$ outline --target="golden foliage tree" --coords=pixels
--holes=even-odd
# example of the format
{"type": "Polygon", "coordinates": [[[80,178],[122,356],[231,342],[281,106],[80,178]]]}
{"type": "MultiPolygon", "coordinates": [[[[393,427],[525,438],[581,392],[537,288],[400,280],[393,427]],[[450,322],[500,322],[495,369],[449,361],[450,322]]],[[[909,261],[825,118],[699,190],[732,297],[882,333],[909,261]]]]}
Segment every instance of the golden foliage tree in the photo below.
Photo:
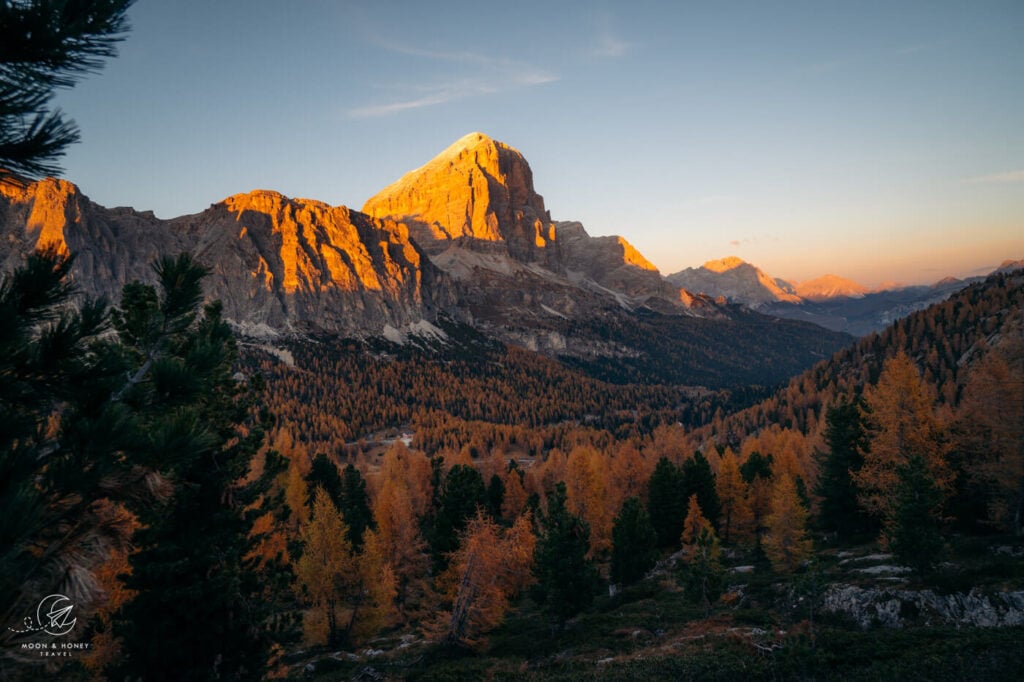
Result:
{"type": "Polygon", "coordinates": [[[608,488],[605,475],[605,459],[597,449],[590,447],[577,447],[570,453],[565,470],[565,482],[567,490],[567,506],[570,512],[585,521],[590,528],[590,557],[603,554],[610,550],[613,511],[608,499],[608,488]]]}
{"type": "Polygon", "coordinates": [[[626,499],[633,497],[643,499],[646,493],[652,467],[637,448],[628,442],[620,445],[614,450],[610,465],[608,506],[610,510],[619,510],[626,499]]]}
{"type": "Polygon", "coordinates": [[[689,554],[693,551],[697,541],[700,537],[702,532],[707,529],[713,529],[712,525],[704,515],[697,500],[697,495],[695,494],[689,498],[687,512],[682,533],[680,539],[681,544],[684,550],[689,554]]]}
{"type": "Polygon", "coordinates": [[[285,502],[290,512],[288,527],[293,532],[298,532],[301,527],[308,523],[310,516],[308,486],[304,476],[309,472],[302,465],[303,458],[298,457],[288,459],[288,466],[285,474],[286,478],[285,491],[285,502]]]}
{"type": "Polygon", "coordinates": [[[794,480],[789,474],[783,473],[775,478],[772,490],[771,511],[766,520],[767,532],[763,540],[764,551],[776,571],[788,573],[793,571],[811,554],[812,546],[806,528],[808,513],[801,503],[794,480]]]}
{"type": "Polygon", "coordinates": [[[979,489],[986,502],[988,522],[1000,528],[1020,534],[1024,531],[1024,338],[1008,338],[973,367],[966,382],[957,422],[958,438],[968,473],[979,489]]]}
{"type": "Polygon", "coordinates": [[[431,628],[436,636],[448,645],[473,648],[483,643],[483,636],[501,623],[509,607],[510,601],[530,581],[533,558],[533,536],[528,517],[521,517],[512,528],[504,532],[484,512],[480,511],[468,523],[461,536],[460,547],[455,553],[442,581],[447,583],[451,607],[438,613],[431,628]]]}
{"type": "Polygon", "coordinates": [[[525,509],[528,498],[528,494],[522,482],[522,473],[514,468],[506,472],[502,480],[505,488],[501,511],[502,517],[509,520],[518,518],[522,514],[525,509]]]}
{"type": "Polygon", "coordinates": [[[365,540],[369,548],[380,555],[393,574],[395,583],[395,602],[400,614],[405,621],[422,604],[426,589],[426,577],[428,572],[429,558],[426,551],[426,544],[420,535],[418,521],[405,485],[393,477],[387,477],[378,493],[374,505],[373,513],[377,527],[376,531],[368,531],[365,540]]]}
{"type": "Polygon", "coordinates": [[[746,541],[750,539],[753,529],[753,513],[747,497],[747,487],[741,475],[736,456],[727,448],[721,457],[719,469],[716,479],[716,489],[720,503],[720,523],[722,539],[727,544],[734,541],[746,541]]]}
{"type": "Polygon", "coordinates": [[[312,602],[313,609],[305,620],[304,627],[307,641],[311,643],[335,643],[338,637],[337,610],[339,603],[360,590],[360,578],[356,558],[347,537],[347,527],[340,513],[324,490],[318,487],[316,491],[310,520],[301,530],[303,553],[294,566],[298,589],[312,602]]]}
{"type": "Polygon", "coordinates": [[[864,463],[861,469],[852,475],[860,491],[859,500],[866,511],[881,518],[886,526],[890,525],[898,478],[897,470],[909,461],[911,456],[920,456],[940,489],[946,489],[950,479],[949,469],[945,460],[946,447],[943,442],[940,423],[935,414],[935,391],[922,381],[916,366],[905,354],[901,353],[885,361],[878,383],[865,391],[866,419],[869,435],[869,448],[863,453],[864,463]]]}

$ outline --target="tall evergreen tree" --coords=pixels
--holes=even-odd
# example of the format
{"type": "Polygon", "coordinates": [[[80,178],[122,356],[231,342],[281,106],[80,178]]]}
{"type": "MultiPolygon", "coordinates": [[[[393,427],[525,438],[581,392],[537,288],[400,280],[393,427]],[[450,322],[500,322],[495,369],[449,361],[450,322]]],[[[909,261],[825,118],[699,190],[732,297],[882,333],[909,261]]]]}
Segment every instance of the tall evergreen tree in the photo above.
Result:
{"type": "Polygon", "coordinates": [[[548,510],[541,520],[541,533],[536,547],[534,573],[537,579],[535,594],[547,612],[561,624],[591,604],[597,587],[598,575],[592,562],[586,558],[589,548],[589,529],[584,521],[569,512],[566,504],[567,492],[565,484],[559,481],[548,499],[548,510]]]}
{"type": "Polygon", "coordinates": [[[909,566],[920,575],[925,575],[935,567],[944,545],[941,531],[940,508],[943,498],[942,492],[936,484],[926,460],[922,456],[912,455],[906,465],[899,466],[892,525],[886,529],[886,536],[895,558],[902,563],[909,566]]]}
{"type": "Polygon", "coordinates": [[[362,547],[366,530],[375,527],[366,489],[366,483],[359,471],[353,464],[349,463],[344,469],[341,486],[341,499],[339,507],[348,525],[349,540],[356,551],[360,551],[362,547]]]}
{"type": "Polygon", "coordinates": [[[683,573],[684,590],[689,598],[699,602],[702,606],[706,618],[710,614],[711,606],[720,596],[725,585],[725,573],[720,561],[720,548],[718,538],[709,522],[700,526],[687,553],[683,573]]]}
{"type": "Polygon", "coordinates": [[[442,567],[447,564],[446,555],[458,548],[459,536],[468,522],[476,513],[478,507],[487,508],[487,497],[482,475],[472,466],[459,464],[452,467],[445,478],[440,497],[432,535],[432,546],[437,566],[442,567]]]}
{"type": "Polygon", "coordinates": [[[312,461],[310,470],[305,479],[309,489],[308,499],[313,500],[317,487],[322,488],[336,508],[341,509],[343,494],[343,484],[336,465],[325,455],[321,453],[315,456],[312,461]]]}
{"type": "Polygon", "coordinates": [[[612,532],[613,545],[611,559],[611,578],[614,583],[630,584],[640,579],[655,565],[658,555],[656,547],[657,536],[648,514],[638,497],[630,497],[625,501],[619,514],[616,518],[612,532]]]}
{"type": "Polygon", "coordinates": [[[502,510],[505,494],[505,485],[501,477],[497,473],[492,475],[487,487],[486,493],[488,513],[495,519],[500,519],[502,515],[502,510]]]}
{"type": "MultiPolygon", "coordinates": [[[[122,383],[127,366],[109,330],[109,318],[105,302],[85,300],[75,304],[74,289],[69,280],[71,259],[52,250],[30,254],[22,267],[0,281],[0,420],[0,620],[18,623],[46,594],[66,594],[79,608],[88,609],[98,590],[92,571],[107,559],[112,547],[124,549],[130,527],[120,521],[119,503],[147,496],[142,482],[147,472],[126,463],[126,455],[142,453],[146,447],[130,410],[109,400],[122,383]]],[[[18,655],[18,634],[6,627],[0,629],[0,659],[18,655]]]]}
{"type": "Polygon", "coordinates": [[[148,440],[147,465],[161,471],[174,489],[163,504],[134,506],[143,527],[136,535],[127,587],[138,592],[116,617],[115,630],[123,639],[123,660],[114,675],[153,680],[260,679],[269,649],[264,622],[262,586],[250,553],[255,541],[249,535],[252,521],[244,510],[266,489],[266,480],[240,485],[252,458],[265,437],[261,424],[253,422],[245,385],[231,376],[236,349],[231,330],[221,317],[220,304],[209,304],[199,313],[201,294],[200,281],[207,271],[187,256],[161,258],[155,267],[161,289],[136,283],[127,285],[114,323],[137,370],[113,398],[135,409],[148,440]]]}
{"type": "Polygon", "coordinates": [[[859,396],[851,402],[841,402],[829,408],[826,414],[825,442],[827,450],[819,455],[820,475],[816,492],[822,498],[817,519],[822,528],[846,536],[854,532],[868,530],[872,523],[859,504],[857,498],[858,492],[851,475],[863,466],[863,451],[867,449],[867,438],[862,416],[864,408],[863,399],[859,396]]]}
{"type": "Polygon", "coordinates": [[[78,0],[73,2],[49,0],[25,0],[0,3],[0,23],[3,39],[0,43],[0,180],[9,180],[18,175],[32,177],[59,173],[59,167],[55,163],[67,147],[80,139],[77,126],[59,111],[49,109],[54,88],[70,87],[85,74],[101,69],[104,58],[115,56],[115,44],[123,39],[128,29],[126,13],[134,0],[78,0]]]}
{"type": "Polygon", "coordinates": [[[685,500],[689,500],[690,496],[695,495],[703,512],[712,525],[717,527],[721,507],[716,488],[715,476],[711,469],[709,462],[701,452],[696,452],[693,457],[685,461],[680,469],[682,492],[685,500]]]}
{"type": "Polygon", "coordinates": [[[673,547],[677,544],[685,519],[687,499],[684,495],[682,477],[678,468],[668,458],[662,457],[657,463],[649,481],[648,508],[651,521],[657,535],[659,548],[673,547]]]}
{"type": "Polygon", "coordinates": [[[774,458],[771,454],[763,455],[759,452],[755,451],[751,453],[740,467],[740,473],[745,483],[751,484],[758,478],[766,480],[772,478],[772,466],[774,458]]]}

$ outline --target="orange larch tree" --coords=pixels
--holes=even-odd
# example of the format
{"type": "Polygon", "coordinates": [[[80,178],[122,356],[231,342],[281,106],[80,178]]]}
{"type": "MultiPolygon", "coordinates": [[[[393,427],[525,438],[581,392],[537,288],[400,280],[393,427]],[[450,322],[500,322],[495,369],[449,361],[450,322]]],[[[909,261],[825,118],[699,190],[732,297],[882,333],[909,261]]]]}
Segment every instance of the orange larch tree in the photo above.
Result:
{"type": "Polygon", "coordinates": [[[730,449],[726,449],[720,459],[720,464],[716,480],[716,488],[720,503],[720,523],[722,539],[726,544],[736,541],[744,542],[751,538],[753,529],[753,514],[747,496],[747,487],[741,475],[737,459],[730,449]]]}
{"type": "Polygon", "coordinates": [[[460,547],[455,553],[441,582],[445,583],[451,604],[450,608],[438,612],[430,630],[447,645],[474,648],[484,643],[483,636],[501,623],[509,607],[510,602],[530,580],[533,557],[533,535],[528,517],[521,517],[512,528],[504,532],[482,510],[468,523],[461,536],[460,547]]]}
{"type": "Polygon", "coordinates": [[[923,383],[917,368],[905,354],[901,353],[885,361],[878,383],[865,391],[866,420],[869,440],[868,450],[863,453],[864,463],[861,469],[852,475],[860,491],[860,504],[871,514],[880,517],[886,526],[890,525],[898,480],[897,470],[913,456],[921,457],[939,488],[943,490],[947,489],[951,478],[949,468],[945,458],[948,448],[943,439],[942,426],[934,413],[935,393],[931,387],[923,383]]]}
{"type": "Polygon", "coordinates": [[[763,549],[776,571],[788,573],[794,571],[811,554],[812,546],[806,528],[808,513],[801,503],[794,480],[788,473],[782,473],[774,479],[772,490],[771,511],[766,520],[767,532],[763,540],[763,549]]]}
{"type": "Polygon", "coordinates": [[[577,447],[570,454],[565,470],[565,482],[567,490],[567,507],[571,513],[581,518],[590,528],[590,557],[597,556],[609,551],[611,547],[611,530],[613,517],[616,510],[610,509],[605,472],[606,468],[604,458],[599,451],[591,447],[577,447]]]}
{"type": "Polygon", "coordinates": [[[359,589],[360,579],[355,555],[347,538],[347,528],[340,513],[324,490],[317,487],[310,520],[301,528],[302,555],[294,565],[298,591],[312,602],[313,608],[304,618],[304,627],[307,643],[332,644],[338,640],[337,614],[338,607],[359,589]]]}

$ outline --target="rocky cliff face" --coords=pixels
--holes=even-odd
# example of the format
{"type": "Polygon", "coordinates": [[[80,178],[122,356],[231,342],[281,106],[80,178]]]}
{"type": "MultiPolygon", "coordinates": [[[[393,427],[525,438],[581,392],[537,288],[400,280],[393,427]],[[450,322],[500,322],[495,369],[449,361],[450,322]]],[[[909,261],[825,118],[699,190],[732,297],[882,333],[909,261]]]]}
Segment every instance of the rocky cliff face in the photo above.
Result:
{"type": "Polygon", "coordinates": [[[698,268],[689,268],[667,276],[668,281],[681,288],[714,296],[723,296],[732,302],[740,303],[756,308],[764,304],[776,302],[798,303],[802,301],[788,282],[770,276],[755,266],[733,256],[714,261],[710,261],[698,268]]]}
{"type": "Polygon", "coordinates": [[[0,196],[0,211],[7,238],[0,246],[0,263],[9,272],[28,251],[50,244],[75,256],[73,275],[79,287],[87,293],[115,299],[123,284],[134,279],[152,281],[151,263],[158,255],[189,251],[213,271],[206,282],[207,296],[223,300],[226,317],[246,327],[287,331],[318,330],[351,334],[378,333],[387,325],[399,328],[429,318],[453,303],[451,288],[402,226],[316,201],[290,199],[274,192],[258,191],[231,197],[198,214],[166,221],[127,208],[106,209],[91,202],[72,183],[49,179],[21,188],[5,185],[0,196]]]}
{"type": "Polygon", "coordinates": [[[534,191],[531,168],[518,150],[479,133],[471,133],[457,141],[425,165],[408,173],[367,201],[362,209],[365,214],[380,218],[389,218],[407,225],[413,237],[432,253],[443,250],[453,241],[471,239],[503,243],[513,258],[526,262],[551,262],[556,260],[553,228],[542,197],[534,191]]]}
{"type": "Polygon", "coordinates": [[[777,382],[834,350],[848,340],[809,325],[786,324],[725,306],[706,296],[692,294],[666,281],[652,264],[621,236],[591,237],[579,222],[552,222],[541,196],[534,190],[531,169],[519,151],[476,132],[461,139],[424,166],[409,173],[370,199],[362,212],[263,190],[232,196],[197,214],[166,220],[127,208],[108,209],[90,202],[72,183],[56,180],[0,188],[0,271],[11,272],[29,251],[50,244],[75,257],[73,275],[82,291],[116,300],[123,285],[132,280],[153,281],[152,263],[158,256],[189,251],[212,270],[205,283],[207,296],[222,300],[226,317],[250,334],[322,332],[357,337],[377,336],[402,344],[413,336],[438,335],[433,324],[447,319],[468,324],[494,338],[558,356],[594,374],[617,381],[658,381],[726,385],[777,382]]]}
{"type": "Polygon", "coordinates": [[[366,202],[363,212],[404,224],[439,268],[461,282],[473,281],[464,300],[476,317],[509,311],[521,315],[542,305],[567,318],[587,313],[610,303],[629,310],[646,306],[666,313],[700,315],[708,307],[703,299],[695,309],[692,297],[664,280],[658,270],[622,237],[590,237],[579,222],[552,222],[541,197],[534,189],[530,166],[518,151],[477,132],[462,138],[425,165],[407,174],[366,202]]]}

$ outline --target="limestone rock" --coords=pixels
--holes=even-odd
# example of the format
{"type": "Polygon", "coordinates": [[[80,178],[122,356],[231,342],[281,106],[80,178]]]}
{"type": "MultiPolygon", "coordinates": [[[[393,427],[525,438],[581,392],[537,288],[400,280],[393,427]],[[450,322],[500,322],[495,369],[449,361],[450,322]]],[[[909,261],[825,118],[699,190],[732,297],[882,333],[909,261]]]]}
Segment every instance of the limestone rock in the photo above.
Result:
{"type": "Polygon", "coordinates": [[[425,165],[407,173],[366,202],[362,210],[370,216],[388,218],[407,224],[414,237],[431,252],[444,249],[446,241],[468,238],[505,243],[512,257],[520,261],[551,260],[544,250],[552,248],[554,233],[542,197],[534,191],[531,167],[518,150],[479,133],[472,133],[461,138],[425,165]]]}
{"type": "Polygon", "coordinates": [[[1024,592],[998,592],[989,596],[973,590],[967,594],[961,593],[940,595],[930,590],[910,590],[869,588],[833,583],[825,593],[822,606],[825,611],[848,614],[861,628],[867,628],[876,623],[892,628],[901,628],[912,622],[925,625],[943,625],[986,627],[998,627],[1024,625],[1024,592]]]}
{"type": "Polygon", "coordinates": [[[788,282],[770,276],[755,266],[734,256],[714,261],[709,261],[698,268],[689,268],[667,276],[668,281],[677,286],[692,291],[706,294],[714,297],[723,296],[731,302],[739,303],[756,308],[768,303],[779,302],[798,303],[802,301],[788,282]]]}
{"type": "Polygon", "coordinates": [[[127,208],[106,209],[91,202],[70,182],[47,179],[22,188],[6,185],[0,195],[0,211],[7,239],[0,243],[0,262],[6,272],[15,268],[26,253],[51,243],[75,256],[73,278],[83,292],[116,300],[122,285],[131,280],[154,281],[151,264],[157,256],[187,251],[212,270],[205,283],[207,296],[223,301],[225,316],[243,328],[263,325],[280,330],[310,329],[351,334],[379,332],[387,324],[400,328],[430,316],[452,303],[450,287],[400,225],[315,201],[291,199],[274,192],[258,191],[231,197],[198,214],[166,221],[127,208]]]}

